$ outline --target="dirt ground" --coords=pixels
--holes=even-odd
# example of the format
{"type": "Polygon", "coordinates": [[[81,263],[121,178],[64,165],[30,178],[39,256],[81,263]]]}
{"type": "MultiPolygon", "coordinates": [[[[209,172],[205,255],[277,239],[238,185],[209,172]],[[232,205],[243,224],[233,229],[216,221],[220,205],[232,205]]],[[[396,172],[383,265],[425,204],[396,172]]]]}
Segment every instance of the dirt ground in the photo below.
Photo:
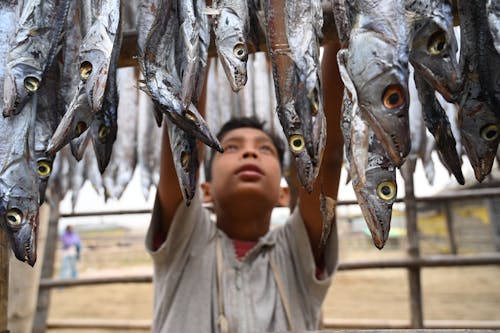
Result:
{"type": "MultiPolygon", "coordinates": [[[[488,320],[500,321],[500,266],[479,266],[474,267],[432,268],[423,269],[421,275],[423,298],[424,320],[488,320]]],[[[324,318],[351,320],[367,319],[388,320],[409,320],[410,316],[409,290],[407,272],[403,269],[379,269],[375,270],[341,271],[336,274],[323,306],[324,318]]],[[[105,319],[150,320],[152,316],[152,298],[153,290],[151,284],[106,285],[57,289],[52,292],[49,320],[68,319],[87,319],[96,318],[105,319]]],[[[122,275],[151,272],[151,265],[147,262],[105,267],[92,268],[87,258],[87,266],[80,276],[98,276],[117,274],[122,275]]],[[[341,260],[366,259],[380,260],[404,256],[404,252],[387,250],[371,250],[341,256],[341,260]]],[[[69,333],[77,330],[54,330],[48,333],[69,333]]],[[[94,332],[118,332],[110,330],[87,330],[94,332]]],[[[141,330],[134,331],[127,332],[146,332],[141,330]]]]}

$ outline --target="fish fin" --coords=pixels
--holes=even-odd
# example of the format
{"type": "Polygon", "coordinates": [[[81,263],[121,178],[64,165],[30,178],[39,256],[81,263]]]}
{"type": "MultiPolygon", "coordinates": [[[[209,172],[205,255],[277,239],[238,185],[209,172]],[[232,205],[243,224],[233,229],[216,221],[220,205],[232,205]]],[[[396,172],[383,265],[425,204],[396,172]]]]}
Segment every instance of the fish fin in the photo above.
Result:
{"type": "Polygon", "coordinates": [[[349,97],[353,104],[357,105],[357,93],[353,82],[348,72],[347,65],[348,49],[340,49],[337,54],[337,61],[340,75],[345,87],[349,93],[349,97]]]}

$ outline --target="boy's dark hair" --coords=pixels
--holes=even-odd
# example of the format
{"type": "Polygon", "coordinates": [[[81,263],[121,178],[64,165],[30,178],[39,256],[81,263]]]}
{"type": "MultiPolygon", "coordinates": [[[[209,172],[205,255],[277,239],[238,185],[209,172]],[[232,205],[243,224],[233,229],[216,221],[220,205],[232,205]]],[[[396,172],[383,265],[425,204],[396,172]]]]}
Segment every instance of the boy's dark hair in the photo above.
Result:
{"type": "MultiPolygon", "coordinates": [[[[240,128],[252,128],[257,129],[262,131],[266,134],[271,138],[272,142],[276,148],[281,169],[283,169],[284,149],[284,144],[282,140],[276,135],[264,128],[265,121],[261,121],[255,117],[240,117],[236,118],[232,118],[223,125],[217,134],[217,138],[220,142],[224,136],[230,131],[240,128]]],[[[212,163],[213,159],[215,155],[216,151],[212,149],[210,153],[210,158],[208,164],[205,168],[205,177],[207,182],[211,181],[212,173],[211,175],[212,163]]]]}

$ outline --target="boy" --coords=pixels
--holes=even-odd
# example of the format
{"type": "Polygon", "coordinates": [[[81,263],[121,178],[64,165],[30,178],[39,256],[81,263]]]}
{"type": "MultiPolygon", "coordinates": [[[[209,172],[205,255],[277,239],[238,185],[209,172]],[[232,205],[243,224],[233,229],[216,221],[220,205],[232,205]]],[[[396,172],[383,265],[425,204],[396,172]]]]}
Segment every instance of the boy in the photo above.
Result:
{"type": "Polygon", "coordinates": [[[198,192],[188,208],[184,205],[177,181],[166,130],[163,135],[161,174],[152,220],[147,234],[146,245],[153,258],[155,291],[153,332],[256,332],[318,329],[320,317],[320,308],[329,286],[337,263],[337,235],[335,221],[325,246],[320,246],[322,219],[319,207],[320,186],[328,196],[336,198],[342,158],[342,143],[338,127],[342,88],[336,64],[337,47],[327,46],[324,53],[323,76],[325,114],[327,115],[328,137],[320,174],[311,195],[301,188],[298,205],[284,226],[269,231],[272,209],[284,198],[280,185],[283,148],[279,141],[262,129],[258,122],[250,119],[235,120],[222,128],[218,138],[226,152],[214,153],[210,167],[209,182],[202,184],[204,195],[198,192]],[[212,223],[201,204],[202,197],[206,202],[213,202],[217,223],[212,223]]]}

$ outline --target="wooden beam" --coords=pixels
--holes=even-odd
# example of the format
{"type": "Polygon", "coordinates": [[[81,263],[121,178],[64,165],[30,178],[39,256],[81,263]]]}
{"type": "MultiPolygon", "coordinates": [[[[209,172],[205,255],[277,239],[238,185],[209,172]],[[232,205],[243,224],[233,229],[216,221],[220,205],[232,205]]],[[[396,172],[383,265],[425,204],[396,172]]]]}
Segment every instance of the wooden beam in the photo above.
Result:
{"type": "MultiPolygon", "coordinates": [[[[119,62],[119,67],[136,66],[137,64],[137,33],[134,29],[124,32],[124,33],[119,62]]],[[[322,30],[323,36],[321,43],[322,45],[333,42],[338,42],[338,37],[335,24],[331,1],[327,0],[322,2],[323,16],[323,26],[322,30]]],[[[250,52],[261,51],[266,51],[267,47],[265,43],[265,36],[260,36],[261,43],[250,48],[250,52]]],[[[216,52],[213,33],[212,32],[210,42],[211,40],[208,53],[209,57],[216,57],[216,52]]],[[[455,1],[452,1],[453,5],[454,19],[455,25],[458,25],[458,18],[455,1]]]]}
{"type": "MultiPolygon", "coordinates": [[[[421,257],[417,259],[408,258],[384,260],[375,261],[371,260],[348,261],[339,263],[338,270],[342,271],[362,269],[395,269],[417,267],[447,267],[470,266],[500,265],[500,253],[488,253],[490,254],[470,255],[437,255],[421,257]]],[[[152,283],[152,274],[141,274],[141,275],[101,277],[70,279],[41,279],[39,288],[72,287],[103,284],[120,283],[152,283]]]]}
{"type": "MultiPolygon", "coordinates": [[[[130,30],[124,32],[119,61],[119,67],[136,66],[138,53],[137,50],[137,32],[134,30],[130,30]]],[[[333,14],[330,1],[322,2],[324,16],[323,33],[322,45],[323,44],[338,40],[333,14]]],[[[262,42],[258,45],[250,45],[249,52],[266,51],[267,47],[265,41],[265,36],[260,36],[259,39],[262,42]]],[[[211,32],[210,44],[208,52],[208,57],[213,57],[217,56],[214,40],[213,30],[211,32]]]]}

